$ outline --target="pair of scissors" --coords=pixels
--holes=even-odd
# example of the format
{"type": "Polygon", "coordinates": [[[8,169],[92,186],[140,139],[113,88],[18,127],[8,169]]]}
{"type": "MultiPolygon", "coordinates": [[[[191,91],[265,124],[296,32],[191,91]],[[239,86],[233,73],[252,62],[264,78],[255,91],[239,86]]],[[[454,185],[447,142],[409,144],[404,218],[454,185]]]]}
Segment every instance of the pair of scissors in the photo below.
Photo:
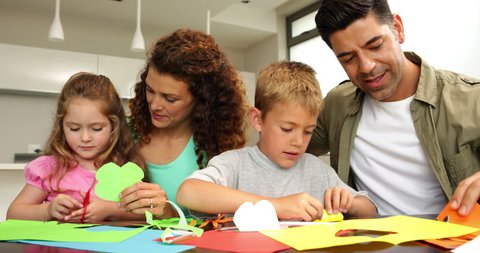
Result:
{"type": "Polygon", "coordinates": [[[83,212],[80,221],[82,223],[84,223],[87,207],[89,203],[90,199],[90,194],[95,184],[96,180],[94,177],[94,179],[88,191],[87,191],[83,200],[83,212]]]}

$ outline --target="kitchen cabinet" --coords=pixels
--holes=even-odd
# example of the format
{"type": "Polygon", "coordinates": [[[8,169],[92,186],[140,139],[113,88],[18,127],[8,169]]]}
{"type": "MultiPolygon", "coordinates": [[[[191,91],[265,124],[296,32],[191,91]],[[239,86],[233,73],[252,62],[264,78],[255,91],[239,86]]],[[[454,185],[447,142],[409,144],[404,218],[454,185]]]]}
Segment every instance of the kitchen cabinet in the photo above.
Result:
{"type": "Polygon", "coordinates": [[[7,44],[0,44],[0,89],[6,90],[14,90],[45,93],[59,93],[64,84],[72,74],[82,71],[91,73],[102,74],[110,78],[116,87],[121,97],[128,98],[132,97],[131,90],[136,81],[139,72],[145,64],[146,60],[84,53],[40,48],[7,44]]]}

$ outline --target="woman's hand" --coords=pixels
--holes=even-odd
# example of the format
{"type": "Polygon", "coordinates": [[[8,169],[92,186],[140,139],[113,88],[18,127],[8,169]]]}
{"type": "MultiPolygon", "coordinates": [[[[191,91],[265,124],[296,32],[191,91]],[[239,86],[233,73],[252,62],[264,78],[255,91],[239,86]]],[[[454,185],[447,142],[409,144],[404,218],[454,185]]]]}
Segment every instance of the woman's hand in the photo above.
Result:
{"type": "Polygon", "coordinates": [[[138,182],[121,192],[120,196],[120,207],[124,208],[125,210],[134,214],[144,214],[146,209],[158,218],[164,218],[177,217],[178,215],[172,207],[166,202],[167,198],[165,191],[158,185],[152,183],[138,182]]]}

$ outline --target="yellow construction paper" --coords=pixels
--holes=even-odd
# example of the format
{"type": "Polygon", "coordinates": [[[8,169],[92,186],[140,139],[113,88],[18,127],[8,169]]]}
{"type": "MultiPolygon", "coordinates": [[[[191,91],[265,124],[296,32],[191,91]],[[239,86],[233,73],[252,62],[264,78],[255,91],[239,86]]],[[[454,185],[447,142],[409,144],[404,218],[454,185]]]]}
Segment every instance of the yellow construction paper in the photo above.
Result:
{"type": "Polygon", "coordinates": [[[298,250],[305,250],[360,243],[367,242],[384,242],[394,244],[410,241],[451,237],[455,237],[475,232],[480,229],[455,224],[432,220],[405,216],[392,216],[394,217],[369,219],[356,219],[343,221],[335,223],[330,223],[277,230],[265,231],[259,231],[269,237],[298,250]],[[373,231],[394,232],[389,234],[376,237],[364,236],[336,236],[336,233],[342,230],[366,230],[373,231]]]}

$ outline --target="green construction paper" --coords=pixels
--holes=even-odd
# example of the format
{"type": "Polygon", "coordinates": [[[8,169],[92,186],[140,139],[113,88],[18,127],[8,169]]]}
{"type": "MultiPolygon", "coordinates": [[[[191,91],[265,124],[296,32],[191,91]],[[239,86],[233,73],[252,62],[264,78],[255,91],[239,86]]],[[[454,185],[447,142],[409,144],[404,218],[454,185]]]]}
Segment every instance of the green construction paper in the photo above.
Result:
{"type": "MultiPolygon", "coordinates": [[[[145,212],[146,216],[146,220],[147,224],[149,224],[155,226],[159,229],[177,225],[179,224],[180,218],[177,217],[165,219],[154,219],[152,213],[147,210],[145,212]]],[[[196,223],[192,226],[199,225],[204,221],[202,220],[190,218],[186,218],[187,224],[189,224],[194,220],[196,220],[196,223]]]]}
{"type": "Polygon", "coordinates": [[[95,226],[97,225],[93,224],[57,223],[57,221],[41,221],[19,220],[10,219],[4,222],[0,223],[0,241],[15,240],[38,240],[64,242],[121,242],[141,232],[150,226],[149,224],[134,230],[124,231],[88,231],[84,228],[95,226]]]}
{"type": "Polygon", "coordinates": [[[116,163],[111,162],[104,165],[96,172],[96,178],[98,182],[95,188],[96,195],[103,199],[118,202],[120,201],[119,194],[126,188],[142,180],[144,176],[143,170],[137,165],[135,163],[129,162],[120,167],[116,163]]]}

